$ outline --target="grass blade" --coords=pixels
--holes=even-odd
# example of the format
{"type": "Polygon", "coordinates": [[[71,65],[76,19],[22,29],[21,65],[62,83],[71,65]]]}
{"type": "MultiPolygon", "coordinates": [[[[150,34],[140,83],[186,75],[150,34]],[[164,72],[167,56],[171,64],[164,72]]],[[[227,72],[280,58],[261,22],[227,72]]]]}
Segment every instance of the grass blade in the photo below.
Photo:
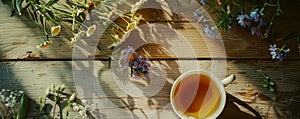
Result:
{"type": "Polygon", "coordinates": [[[26,119],[26,117],[28,109],[29,103],[28,105],[29,102],[28,97],[23,93],[22,97],[21,98],[20,105],[17,116],[17,119],[26,119]]]}

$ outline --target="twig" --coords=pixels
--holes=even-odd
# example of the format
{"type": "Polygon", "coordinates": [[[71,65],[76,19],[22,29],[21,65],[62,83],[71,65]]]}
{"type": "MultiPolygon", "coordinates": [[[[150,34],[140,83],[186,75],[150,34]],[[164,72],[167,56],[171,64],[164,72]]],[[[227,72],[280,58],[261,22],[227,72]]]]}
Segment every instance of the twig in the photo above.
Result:
{"type": "Polygon", "coordinates": [[[8,113],[4,116],[7,117],[8,115],[12,115],[9,110],[3,103],[1,100],[0,102],[8,113]]]}

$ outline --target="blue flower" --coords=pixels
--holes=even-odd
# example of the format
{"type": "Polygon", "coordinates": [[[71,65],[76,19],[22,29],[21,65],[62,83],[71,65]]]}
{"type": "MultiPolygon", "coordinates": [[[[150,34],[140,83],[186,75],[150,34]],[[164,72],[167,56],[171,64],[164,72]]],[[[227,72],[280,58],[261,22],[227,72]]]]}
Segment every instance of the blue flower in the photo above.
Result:
{"type": "Polygon", "coordinates": [[[194,11],[194,16],[198,21],[202,16],[201,12],[200,14],[200,9],[198,9],[194,11]]]}
{"type": "Polygon", "coordinates": [[[246,15],[241,14],[243,15],[238,15],[237,20],[238,20],[238,24],[239,24],[244,27],[249,26],[250,26],[251,22],[249,16],[245,14],[246,15]]]}
{"type": "Polygon", "coordinates": [[[201,14],[200,9],[198,9],[194,11],[194,16],[197,20],[199,22],[204,23],[208,20],[204,17],[205,16],[201,14]]]}
{"type": "Polygon", "coordinates": [[[250,19],[256,22],[258,22],[260,19],[264,14],[262,12],[260,15],[259,10],[259,8],[257,8],[252,11],[251,12],[249,16],[250,19]]]}
{"type": "Polygon", "coordinates": [[[208,1],[206,0],[200,0],[200,4],[203,5],[208,1]]]}
{"type": "Polygon", "coordinates": [[[216,29],[212,29],[211,27],[206,24],[205,24],[204,28],[204,32],[207,36],[208,37],[212,39],[215,39],[217,34],[217,30],[216,29]]]}
{"type": "Polygon", "coordinates": [[[137,54],[134,49],[130,46],[126,47],[128,48],[122,50],[118,61],[119,69],[120,67],[121,71],[127,70],[129,67],[133,62],[137,54]]]}
{"type": "Polygon", "coordinates": [[[271,56],[272,54],[272,59],[278,59],[279,61],[283,61],[283,60],[286,56],[288,52],[289,54],[290,49],[289,48],[285,50],[282,48],[277,48],[276,44],[272,45],[271,44],[269,49],[271,56]]]}

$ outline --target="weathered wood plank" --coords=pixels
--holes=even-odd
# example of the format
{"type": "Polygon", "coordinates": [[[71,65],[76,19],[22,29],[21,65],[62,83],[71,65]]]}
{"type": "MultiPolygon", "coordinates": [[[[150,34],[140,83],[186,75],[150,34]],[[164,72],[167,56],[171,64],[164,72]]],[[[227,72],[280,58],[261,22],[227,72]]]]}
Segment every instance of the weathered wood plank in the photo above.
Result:
{"type": "MultiPolygon", "coordinates": [[[[260,59],[271,59],[268,49],[269,44],[262,40],[250,35],[249,33],[241,28],[236,28],[229,32],[222,32],[223,41],[221,45],[216,45],[214,40],[207,39],[201,28],[199,32],[189,22],[155,22],[157,23],[146,24],[142,24],[138,27],[141,29],[135,29],[130,37],[128,41],[136,42],[137,39],[146,41],[144,43],[156,43],[162,45],[168,49],[169,48],[178,49],[178,51],[185,51],[185,49],[191,49],[191,47],[180,43],[181,42],[188,43],[195,51],[195,56],[184,52],[182,52],[180,57],[185,57],[212,58],[220,57],[224,59],[224,53],[218,53],[221,55],[212,55],[208,50],[217,51],[216,49],[221,48],[222,52],[222,44],[224,44],[227,58],[241,58],[245,59],[249,58],[251,59],[255,58],[260,59]],[[141,32],[143,36],[140,38],[141,32]],[[209,43],[211,46],[207,47],[209,43]]],[[[52,38],[53,44],[49,47],[45,49],[37,49],[36,45],[41,43],[43,38],[43,34],[39,28],[35,27],[34,22],[23,17],[9,17],[10,13],[9,7],[5,5],[1,5],[1,9],[0,22],[1,29],[0,36],[0,45],[1,53],[0,55],[1,59],[8,59],[27,58],[29,54],[26,52],[32,51],[31,57],[43,59],[71,59],[73,55],[80,55],[73,52],[73,45],[69,41],[70,37],[63,33],[56,37],[52,38]]],[[[297,44],[289,44],[287,47],[293,48],[289,54],[288,59],[299,59],[299,53],[297,44]]],[[[86,46],[91,47],[95,46],[95,42],[97,43],[98,38],[85,39],[91,43],[86,46]]],[[[169,56],[156,54],[156,57],[171,57],[169,56]]],[[[95,54],[99,54],[101,52],[92,50],[95,54]]],[[[102,36],[102,41],[109,40],[102,36]]],[[[156,49],[155,47],[149,50],[156,49]]]]}
{"type": "MultiPolygon", "coordinates": [[[[47,86],[54,84],[66,84],[67,92],[77,92],[86,94],[86,99],[91,101],[98,102],[98,106],[101,106],[100,112],[107,116],[107,118],[127,115],[131,118],[132,114],[126,107],[130,104],[130,100],[134,102],[134,113],[136,112],[140,116],[145,116],[141,112],[139,108],[143,109],[147,113],[152,114],[151,111],[156,111],[156,108],[160,109],[161,108],[166,110],[160,113],[163,115],[173,114],[169,105],[169,91],[171,87],[170,80],[174,80],[180,74],[176,65],[179,62],[172,61],[160,63],[166,65],[162,68],[166,68],[167,76],[170,79],[166,81],[162,80],[158,82],[165,82],[164,88],[152,97],[132,97],[122,90],[115,81],[112,74],[112,69],[106,69],[107,62],[96,61],[94,65],[94,72],[90,73],[90,76],[80,76],[86,78],[80,80],[76,79],[77,85],[74,84],[74,76],[78,78],[78,74],[72,75],[72,62],[57,61],[45,62],[26,62],[11,62],[1,63],[0,67],[1,71],[1,79],[0,88],[12,88],[24,90],[31,98],[36,99],[45,92],[47,86]],[[88,88],[83,85],[79,84],[81,80],[87,84],[91,83],[88,79],[95,76],[98,84],[94,84],[88,89],[85,89],[85,91],[91,90],[96,92],[82,92],[81,88],[88,88]],[[110,112],[115,109],[120,109],[121,114],[125,109],[124,115],[114,115],[110,112]],[[99,89],[93,89],[99,84],[101,88],[99,89]],[[150,103],[154,105],[148,105],[150,99],[150,103]]],[[[271,107],[282,108],[287,108],[280,105],[286,100],[293,99],[299,94],[300,84],[298,79],[299,75],[298,70],[300,63],[295,61],[282,62],[272,61],[238,61],[228,61],[226,64],[226,74],[236,74],[237,79],[234,83],[227,86],[226,89],[229,94],[248,104],[253,108],[262,111],[259,113],[263,116],[278,117],[277,113],[273,112],[269,112],[271,107]],[[272,93],[267,89],[262,87],[263,80],[266,79],[262,76],[263,72],[269,75],[272,81],[276,83],[278,92],[276,95],[272,93]],[[248,97],[242,94],[250,90],[251,90],[265,97],[254,95],[248,97]]],[[[198,61],[200,68],[204,70],[211,70],[212,61],[198,61]]],[[[80,65],[88,66],[86,61],[82,61],[80,65]]],[[[91,70],[87,69],[83,69],[79,72],[90,72],[91,70]]],[[[245,109],[244,109],[239,106],[244,112],[251,113],[245,109]]],[[[219,73],[220,77],[225,76],[219,73]]],[[[80,67],[75,67],[75,69],[80,69],[80,67]]],[[[192,62],[190,61],[182,61],[185,62],[192,62]]],[[[158,84],[156,88],[160,87],[158,84]]],[[[293,103],[298,104],[297,101],[293,103]]]]}

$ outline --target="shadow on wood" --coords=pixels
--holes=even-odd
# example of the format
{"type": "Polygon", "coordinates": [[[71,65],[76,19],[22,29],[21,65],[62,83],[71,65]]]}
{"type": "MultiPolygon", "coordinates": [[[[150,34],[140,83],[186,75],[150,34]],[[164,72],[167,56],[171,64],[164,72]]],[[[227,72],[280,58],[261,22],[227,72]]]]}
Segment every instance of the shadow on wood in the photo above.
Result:
{"type": "Polygon", "coordinates": [[[217,118],[220,119],[255,119],[262,119],[262,118],[259,113],[250,106],[244,102],[235,97],[230,94],[227,93],[226,96],[227,98],[225,107],[223,111],[219,117],[217,118]],[[255,116],[252,115],[242,111],[239,108],[236,104],[240,104],[238,105],[242,106],[253,113],[255,116]]]}

